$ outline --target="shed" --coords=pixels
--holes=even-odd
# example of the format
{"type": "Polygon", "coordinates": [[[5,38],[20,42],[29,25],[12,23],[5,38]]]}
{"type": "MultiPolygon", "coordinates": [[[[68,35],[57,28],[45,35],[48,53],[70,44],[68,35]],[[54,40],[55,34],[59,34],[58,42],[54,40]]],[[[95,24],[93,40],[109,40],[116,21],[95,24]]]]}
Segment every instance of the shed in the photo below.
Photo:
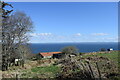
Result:
{"type": "Polygon", "coordinates": [[[109,48],[111,49],[108,49],[108,51],[113,51],[113,48],[109,48]]]}
{"type": "Polygon", "coordinates": [[[41,58],[53,58],[53,55],[57,54],[55,55],[62,53],[60,52],[44,52],[39,54],[43,57],[41,58]]]}

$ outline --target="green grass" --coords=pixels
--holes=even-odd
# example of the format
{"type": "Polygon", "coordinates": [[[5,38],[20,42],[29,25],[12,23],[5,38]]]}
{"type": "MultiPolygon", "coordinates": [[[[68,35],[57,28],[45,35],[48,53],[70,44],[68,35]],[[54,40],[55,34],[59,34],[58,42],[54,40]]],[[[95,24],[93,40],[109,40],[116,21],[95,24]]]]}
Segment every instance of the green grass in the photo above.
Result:
{"type": "Polygon", "coordinates": [[[43,77],[50,78],[48,77],[53,78],[54,78],[59,71],[61,70],[60,67],[52,65],[48,66],[40,67],[35,67],[31,69],[31,72],[34,74],[38,74],[38,76],[43,77]]]}
{"type": "Polygon", "coordinates": [[[51,65],[51,66],[38,67],[32,68],[31,71],[34,72],[42,73],[46,73],[53,72],[51,73],[56,73],[61,69],[57,66],[55,66],[51,65]]]}
{"type": "MultiPolygon", "coordinates": [[[[110,52],[103,53],[99,53],[99,52],[93,55],[94,54],[82,55],[83,58],[92,57],[103,57],[107,58],[112,62],[110,67],[108,64],[108,66],[107,66],[106,61],[98,61],[98,64],[101,72],[112,73],[120,74],[119,70],[118,72],[118,67],[120,67],[119,53],[119,51],[111,51],[113,52],[108,53],[110,52]],[[106,66],[103,67],[104,62],[106,65],[106,66]],[[113,68],[110,68],[112,67],[113,65],[113,68]],[[116,66],[116,67],[115,68],[115,66],[116,66]]],[[[112,80],[120,80],[119,76],[114,76],[112,77],[117,79],[109,79],[112,80]]],[[[86,52],[86,54],[87,54],[87,53],[86,52]]],[[[92,63],[91,62],[91,64],[92,64],[92,63]]]]}
{"type": "Polygon", "coordinates": [[[21,77],[24,78],[30,78],[28,77],[35,78],[54,78],[59,71],[61,70],[60,67],[52,65],[48,66],[40,67],[34,67],[29,70],[25,70],[22,72],[24,72],[21,77]]]}
{"type": "MultiPolygon", "coordinates": [[[[25,78],[30,77],[35,78],[39,77],[40,78],[54,78],[55,77],[57,73],[61,71],[61,68],[55,65],[52,65],[48,66],[43,66],[45,67],[39,66],[40,67],[37,66],[32,68],[28,70],[26,70],[22,71],[26,74],[23,74],[24,79],[25,78]]],[[[83,58],[95,56],[100,57],[100,56],[105,57],[106,57],[111,60],[117,64],[118,62],[118,52],[113,52],[109,53],[98,53],[94,55],[83,55],[83,58]]],[[[77,58],[79,58],[78,56],[77,58]]]]}
{"type": "Polygon", "coordinates": [[[118,61],[118,52],[112,52],[110,53],[102,54],[98,54],[99,56],[103,56],[111,59],[115,61],[118,61]]]}

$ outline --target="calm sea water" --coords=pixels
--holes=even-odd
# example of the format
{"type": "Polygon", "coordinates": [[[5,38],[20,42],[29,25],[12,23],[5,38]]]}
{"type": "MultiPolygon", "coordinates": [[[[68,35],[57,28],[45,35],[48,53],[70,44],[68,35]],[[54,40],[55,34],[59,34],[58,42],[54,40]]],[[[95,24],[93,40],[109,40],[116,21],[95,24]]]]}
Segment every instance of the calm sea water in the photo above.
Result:
{"type": "Polygon", "coordinates": [[[54,52],[61,51],[61,49],[67,46],[74,46],[78,48],[79,50],[79,52],[93,52],[100,51],[101,48],[110,49],[108,48],[113,48],[114,50],[118,50],[118,43],[116,42],[88,42],[86,43],[32,43],[31,42],[30,47],[32,51],[32,53],[47,52],[54,52]]]}

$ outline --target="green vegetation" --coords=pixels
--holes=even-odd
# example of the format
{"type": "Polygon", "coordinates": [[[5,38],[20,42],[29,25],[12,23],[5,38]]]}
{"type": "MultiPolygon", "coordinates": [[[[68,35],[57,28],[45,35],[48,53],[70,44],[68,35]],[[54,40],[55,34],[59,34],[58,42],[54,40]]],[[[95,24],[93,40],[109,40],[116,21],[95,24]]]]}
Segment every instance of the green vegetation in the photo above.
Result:
{"type": "Polygon", "coordinates": [[[92,54],[90,55],[83,55],[84,58],[89,57],[95,56],[98,57],[96,56],[101,57],[105,57],[115,62],[116,63],[118,63],[118,52],[116,51],[115,51],[108,53],[109,52],[101,53],[97,53],[93,55],[92,54]]]}
{"type": "Polygon", "coordinates": [[[10,75],[16,70],[21,73],[20,74],[19,77],[22,78],[56,78],[54,79],[59,78],[75,78],[77,77],[82,79],[80,80],[84,80],[81,78],[84,78],[86,74],[87,75],[86,79],[91,78],[91,73],[89,73],[90,69],[90,67],[92,68],[92,72],[96,74],[98,74],[94,76],[97,77],[99,76],[97,71],[99,67],[99,69],[103,79],[103,76],[110,80],[119,80],[119,76],[117,64],[118,64],[118,51],[113,51],[109,52],[104,52],[88,53],[80,53],[80,55],[74,57],[68,58],[56,59],[48,59],[40,60],[41,63],[37,62],[36,60],[34,61],[30,61],[26,63],[24,69],[22,66],[19,70],[19,66],[14,66],[14,69],[11,69],[8,73],[8,71],[5,73],[10,75]],[[96,67],[96,63],[97,61],[98,68],[96,67]],[[55,65],[53,64],[58,63],[55,65]],[[50,60],[50,62],[48,61],[50,60]]]}
{"type": "Polygon", "coordinates": [[[101,48],[100,51],[106,51],[106,49],[105,48],[101,48]]]}
{"type": "Polygon", "coordinates": [[[48,66],[46,66],[40,67],[36,66],[38,67],[34,67],[28,70],[24,70],[22,75],[20,76],[26,78],[32,77],[30,78],[54,78],[59,71],[60,71],[60,67],[52,65],[48,66]]]}
{"type": "Polygon", "coordinates": [[[119,75],[120,77],[120,73],[118,71],[118,51],[111,51],[109,52],[103,52],[89,53],[83,54],[79,56],[72,58],[74,59],[70,58],[73,60],[67,59],[62,61],[64,62],[63,65],[65,66],[63,66],[61,71],[62,71],[57,78],[81,78],[81,80],[85,79],[85,80],[98,78],[104,78],[108,80],[120,80],[119,75]],[[77,70],[78,72],[75,71],[77,70]],[[97,75],[94,75],[95,74],[97,75]],[[85,76],[86,75],[88,76],[85,76]],[[100,75],[102,76],[99,76],[100,75]]]}
{"type": "Polygon", "coordinates": [[[56,73],[61,69],[57,66],[49,65],[51,66],[38,67],[32,68],[31,71],[34,72],[43,73],[47,73],[51,72],[55,74],[56,73]]]}
{"type": "Polygon", "coordinates": [[[78,54],[79,53],[77,48],[73,46],[66,46],[68,47],[64,47],[61,51],[63,53],[68,55],[73,54],[78,54]]]}
{"type": "Polygon", "coordinates": [[[81,52],[77,54],[80,56],[83,55],[84,54],[86,54],[81,52]]]}

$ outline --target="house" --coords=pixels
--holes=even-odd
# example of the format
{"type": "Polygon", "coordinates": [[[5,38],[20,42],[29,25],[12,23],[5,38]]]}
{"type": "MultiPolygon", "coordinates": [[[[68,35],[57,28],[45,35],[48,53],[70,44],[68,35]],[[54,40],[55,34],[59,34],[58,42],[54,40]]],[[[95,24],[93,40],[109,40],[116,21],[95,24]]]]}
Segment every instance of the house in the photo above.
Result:
{"type": "Polygon", "coordinates": [[[45,53],[40,53],[41,57],[44,58],[52,58],[52,54],[50,54],[47,52],[45,53]]]}
{"type": "Polygon", "coordinates": [[[109,48],[111,49],[108,49],[108,51],[113,51],[113,48],[109,48]]]}
{"type": "Polygon", "coordinates": [[[17,65],[17,66],[22,64],[23,60],[24,59],[18,59],[20,58],[17,59],[16,57],[15,61],[15,65],[17,65]]]}
{"type": "Polygon", "coordinates": [[[62,53],[60,52],[42,52],[44,53],[39,53],[42,57],[43,58],[53,58],[54,57],[55,58],[57,56],[59,56],[57,55],[62,53]]]}
{"type": "Polygon", "coordinates": [[[72,53],[68,55],[70,56],[68,57],[74,57],[78,55],[74,53],[72,53]]]}
{"type": "Polygon", "coordinates": [[[51,58],[58,58],[59,59],[64,57],[66,56],[62,53],[57,53],[59,54],[53,54],[53,57],[51,58]]]}

